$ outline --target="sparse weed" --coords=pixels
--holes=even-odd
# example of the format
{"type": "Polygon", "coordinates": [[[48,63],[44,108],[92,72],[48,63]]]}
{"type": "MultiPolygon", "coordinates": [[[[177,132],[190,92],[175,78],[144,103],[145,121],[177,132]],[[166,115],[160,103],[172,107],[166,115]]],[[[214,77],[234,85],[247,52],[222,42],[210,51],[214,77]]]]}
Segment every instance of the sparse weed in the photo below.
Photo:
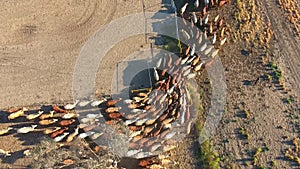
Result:
{"type": "Polygon", "coordinates": [[[163,37],[162,35],[161,40],[163,44],[159,47],[162,48],[164,50],[166,50],[172,52],[179,52],[181,47],[180,45],[179,47],[178,40],[176,40],[176,39],[164,36],[163,37]]]}
{"type": "Polygon", "coordinates": [[[275,168],[277,165],[276,161],[274,159],[271,163],[271,169],[275,168]]]}
{"type": "Polygon", "coordinates": [[[269,81],[272,81],[272,76],[268,74],[266,76],[269,81]]]}
{"type": "Polygon", "coordinates": [[[250,118],[250,112],[248,110],[244,110],[244,111],[246,118],[250,118]]]}
{"type": "Polygon", "coordinates": [[[251,138],[250,134],[246,131],[247,130],[241,127],[239,130],[241,135],[245,138],[249,140],[251,138]]]}
{"type": "Polygon", "coordinates": [[[217,152],[213,151],[211,146],[208,140],[207,140],[200,146],[201,148],[201,150],[199,154],[198,155],[199,158],[203,168],[212,169],[219,169],[220,167],[219,163],[221,160],[218,156],[217,152]]]}
{"type": "Polygon", "coordinates": [[[286,99],[287,103],[290,104],[294,102],[296,100],[292,97],[290,97],[286,99]]]}
{"type": "Polygon", "coordinates": [[[281,79],[283,74],[279,67],[278,68],[278,64],[277,66],[274,62],[271,62],[270,65],[274,74],[275,77],[278,83],[279,83],[279,82],[281,79]]]}
{"type": "Polygon", "coordinates": [[[271,73],[267,75],[267,79],[270,81],[274,80],[273,81],[273,82],[279,84],[281,86],[282,90],[286,91],[286,86],[283,79],[283,71],[280,69],[278,65],[273,62],[272,61],[269,65],[271,69],[272,72],[271,73]]]}
{"type": "Polygon", "coordinates": [[[253,164],[256,165],[257,165],[258,159],[260,155],[263,151],[264,150],[260,147],[258,148],[257,149],[253,157],[253,164]]]}
{"type": "MultiPolygon", "coordinates": [[[[200,145],[200,149],[197,155],[199,160],[199,161],[203,167],[203,168],[212,169],[218,169],[220,168],[220,164],[218,163],[222,160],[219,157],[218,153],[215,151],[213,151],[209,140],[206,140],[205,142],[200,145]]],[[[203,128],[203,124],[199,122],[197,124],[196,122],[196,127],[199,132],[201,132],[203,128]]]]}

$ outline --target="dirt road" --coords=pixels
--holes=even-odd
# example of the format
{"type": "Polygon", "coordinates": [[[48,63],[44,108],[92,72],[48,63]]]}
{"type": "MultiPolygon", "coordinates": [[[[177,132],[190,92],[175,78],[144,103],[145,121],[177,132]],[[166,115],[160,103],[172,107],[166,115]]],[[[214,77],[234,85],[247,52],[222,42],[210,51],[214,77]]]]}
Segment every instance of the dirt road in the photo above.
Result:
{"type": "Polygon", "coordinates": [[[264,14],[270,19],[271,23],[271,28],[274,33],[274,39],[273,44],[275,56],[281,59],[283,64],[282,66],[287,77],[287,82],[290,83],[290,88],[294,90],[295,94],[299,96],[300,94],[300,76],[299,72],[300,68],[300,43],[299,36],[298,38],[293,30],[292,24],[290,24],[282,10],[279,8],[278,4],[274,1],[263,0],[261,6],[263,10],[262,14],[264,14]]]}
{"type": "MultiPolygon", "coordinates": [[[[264,76],[271,73],[267,65],[263,65],[260,60],[260,55],[265,55],[265,51],[251,45],[251,43],[241,42],[237,44],[232,43],[227,45],[224,49],[223,54],[223,63],[226,68],[226,78],[228,83],[227,110],[224,114],[223,119],[216,136],[212,138],[212,143],[222,159],[221,167],[246,168],[260,168],[264,167],[271,168],[297,168],[297,164],[293,163],[284,156],[287,149],[292,148],[291,140],[299,136],[297,126],[292,123],[293,119],[291,114],[298,113],[291,105],[283,101],[291,96],[296,97],[300,95],[299,80],[300,61],[299,55],[300,51],[299,46],[299,41],[292,29],[292,26],[286,18],[281,8],[273,1],[263,0],[265,1],[255,1],[257,8],[262,19],[261,25],[270,22],[271,28],[274,34],[270,45],[269,52],[273,54],[270,61],[275,61],[284,72],[283,76],[284,82],[287,86],[288,92],[284,92],[271,82],[264,80],[264,76]],[[253,51],[248,55],[244,55],[242,51],[253,51]],[[257,153],[258,150],[263,152],[257,153]]],[[[255,30],[257,33],[261,30],[255,30]]]]}

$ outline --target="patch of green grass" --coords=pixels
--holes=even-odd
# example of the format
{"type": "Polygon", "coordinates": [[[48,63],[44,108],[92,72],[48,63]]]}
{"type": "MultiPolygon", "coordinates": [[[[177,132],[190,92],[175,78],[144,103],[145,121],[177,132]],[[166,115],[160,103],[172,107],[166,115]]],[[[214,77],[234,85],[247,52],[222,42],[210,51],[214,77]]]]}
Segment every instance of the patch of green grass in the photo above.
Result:
{"type": "MultiPolygon", "coordinates": [[[[218,163],[222,160],[221,159],[216,151],[213,151],[213,149],[210,143],[210,140],[207,139],[205,142],[200,145],[200,149],[197,154],[198,161],[200,162],[202,168],[205,169],[220,169],[220,164],[218,163]]],[[[198,121],[196,124],[196,127],[199,132],[200,136],[202,131],[203,133],[203,123],[202,123],[198,121]]]]}
{"type": "Polygon", "coordinates": [[[200,161],[202,168],[207,169],[220,169],[220,164],[218,163],[222,160],[221,159],[216,151],[213,151],[209,140],[206,140],[205,142],[200,145],[200,150],[198,156],[199,161],[200,161]]]}
{"type": "Polygon", "coordinates": [[[274,74],[274,76],[278,83],[279,82],[280,82],[283,75],[281,70],[278,65],[276,65],[273,61],[272,63],[271,61],[270,66],[274,74]]]}
{"type": "MultiPolygon", "coordinates": [[[[214,151],[210,140],[208,139],[201,144],[200,145],[199,151],[197,151],[196,158],[197,156],[197,160],[200,164],[202,169],[220,169],[220,161],[224,160],[224,157],[220,157],[216,150],[214,151]]],[[[206,114],[202,114],[204,113],[204,108],[202,104],[200,104],[196,106],[198,110],[197,121],[195,125],[199,135],[205,138],[205,134],[204,136],[203,133],[207,133],[203,127],[204,125],[204,120],[206,120],[202,117],[206,114]]],[[[200,90],[199,91],[195,90],[189,90],[192,98],[194,98],[192,97],[198,98],[203,101],[203,98],[204,92],[200,90]]],[[[209,115],[213,116],[216,114],[211,114],[209,115]]],[[[189,87],[188,85],[188,89],[192,89],[189,87]]]]}
{"type": "Polygon", "coordinates": [[[160,46],[161,49],[166,50],[171,52],[176,53],[180,52],[182,47],[183,47],[181,43],[178,43],[180,42],[176,39],[170,37],[164,36],[161,37],[161,38],[163,45],[160,46]]]}

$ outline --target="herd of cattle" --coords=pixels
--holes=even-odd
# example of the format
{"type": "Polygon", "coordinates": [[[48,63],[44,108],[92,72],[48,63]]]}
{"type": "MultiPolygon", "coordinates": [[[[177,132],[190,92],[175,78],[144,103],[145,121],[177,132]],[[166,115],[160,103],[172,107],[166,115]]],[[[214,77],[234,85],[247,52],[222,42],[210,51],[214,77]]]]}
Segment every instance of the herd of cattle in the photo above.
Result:
{"type": "Polygon", "coordinates": [[[162,161],[169,161],[163,163],[171,163],[169,159],[153,160],[158,156],[175,148],[180,140],[190,133],[194,123],[194,119],[198,116],[193,106],[193,99],[187,86],[188,81],[195,78],[208,66],[212,64],[219,51],[220,47],[225,44],[226,40],[225,32],[227,27],[224,22],[224,18],[217,14],[213,16],[212,12],[218,14],[220,8],[229,1],[224,0],[186,0],[175,2],[179,16],[182,20],[179,28],[181,45],[181,54],[169,54],[155,61],[155,67],[150,70],[154,79],[154,83],[151,89],[141,89],[133,93],[129,99],[119,98],[104,97],[99,100],[78,100],[74,103],[63,106],[52,105],[51,109],[47,110],[42,110],[30,111],[25,108],[15,109],[15,108],[8,110],[8,119],[11,120],[22,117],[32,122],[31,124],[18,129],[9,127],[0,131],[0,135],[4,135],[9,132],[14,131],[20,134],[25,134],[30,132],[41,131],[51,137],[57,142],[71,142],[77,137],[89,140],[96,143],[103,149],[111,149],[120,156],[140,159],[140,166],[146,168],[163,168],[162,161]]]}

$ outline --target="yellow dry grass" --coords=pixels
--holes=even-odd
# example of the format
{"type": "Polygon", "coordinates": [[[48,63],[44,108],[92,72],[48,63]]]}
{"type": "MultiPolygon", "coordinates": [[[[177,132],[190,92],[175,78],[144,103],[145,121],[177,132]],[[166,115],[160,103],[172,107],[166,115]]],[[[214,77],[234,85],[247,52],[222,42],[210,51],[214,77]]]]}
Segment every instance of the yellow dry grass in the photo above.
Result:
{"type": "Polygon", "coordinates": [[[262,30],[261,17],[258,13],[257,10],[257,4],[256,6],[255,0],[247,0],[249,1],[243,0],[236,0],[236,5],[237,9],[235,13],[235,20],[238,21],[237,30],[239,31],[234,32],[234,36],[233,34],[234,39],[246,40],[247,42],[251,42],[255,41],[257,36],[259,35],[257,31],[258,30],[262,30]]]}
{"type": "Polygon", "coordinates": [[[293,24],[297,35],[300,36],[300,8],[299,1],[297,0],[279,0],[278,2],[280,6],[284,11],[286,14],[288,20],[293,24]]]}

